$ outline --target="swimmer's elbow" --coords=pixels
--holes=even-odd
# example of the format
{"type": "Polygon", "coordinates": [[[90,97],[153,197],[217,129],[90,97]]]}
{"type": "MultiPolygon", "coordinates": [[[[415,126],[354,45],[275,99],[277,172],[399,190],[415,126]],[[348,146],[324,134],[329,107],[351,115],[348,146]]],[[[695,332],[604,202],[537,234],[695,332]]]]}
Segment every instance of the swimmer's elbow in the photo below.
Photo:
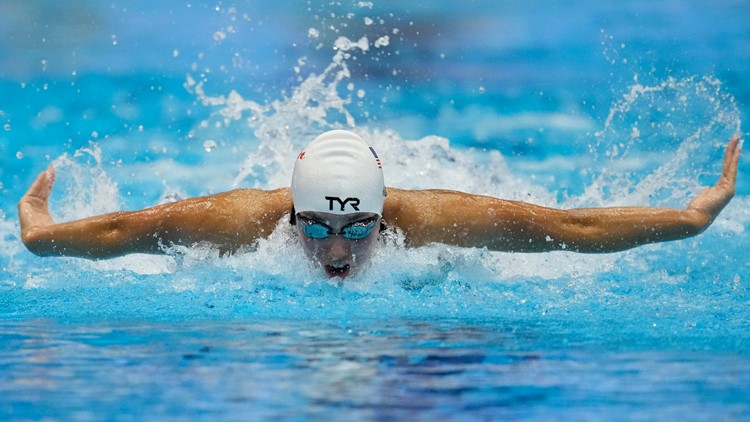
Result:
{"type": "Polygon", "coordinates": [[[36,228],[32,229],[23,230],[21,234],[21,240],[25,247],[32,253],[38,256],[42,257],[60,255],[55,252],[54,243],[54,239],[52,239],[48,230],[36,228]]]}

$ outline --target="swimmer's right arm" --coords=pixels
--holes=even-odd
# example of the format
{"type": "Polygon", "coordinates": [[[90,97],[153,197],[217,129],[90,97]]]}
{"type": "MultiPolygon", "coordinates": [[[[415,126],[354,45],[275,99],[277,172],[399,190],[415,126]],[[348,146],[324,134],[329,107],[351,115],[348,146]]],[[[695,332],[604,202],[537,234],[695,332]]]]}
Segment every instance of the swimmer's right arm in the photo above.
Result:
{"type": "Polygon", "coordinates": [[[55,178],[54,168],[50,167],[41,173],[25,195],[20,199],[18,207],[22,241],[30,251],[39,256],[73,256],[91,259],[105,259],[132,253],[164,253],[166,247],[174,245],[191,245],[204,242],[217,246],[222,252],[232,252],[244,246],[248,246],[271,233],[280,219],[292,209],[292,201],[289,189],[267,191],[248,189],[239,189],[215,195],[193,198],[137,211],[111,213],[63,223],[55,223],[49,213],[48,200],[55,178]]]}

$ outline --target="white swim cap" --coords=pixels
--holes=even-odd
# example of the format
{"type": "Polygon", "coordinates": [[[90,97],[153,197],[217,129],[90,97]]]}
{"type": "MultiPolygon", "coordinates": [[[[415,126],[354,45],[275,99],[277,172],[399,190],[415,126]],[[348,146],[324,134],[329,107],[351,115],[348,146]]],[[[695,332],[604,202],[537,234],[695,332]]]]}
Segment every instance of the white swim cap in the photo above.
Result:
{"type": "Polygon", "coordinates": [[[334,130],[323,133],[315,139],[298,155],[293,171],[291,188],[295,212],[313,211],[341,215],[356,212],[369,212],[381,215],[386,194],[382,165],[374,149],[355,133],[343,130],[334,130]]]}

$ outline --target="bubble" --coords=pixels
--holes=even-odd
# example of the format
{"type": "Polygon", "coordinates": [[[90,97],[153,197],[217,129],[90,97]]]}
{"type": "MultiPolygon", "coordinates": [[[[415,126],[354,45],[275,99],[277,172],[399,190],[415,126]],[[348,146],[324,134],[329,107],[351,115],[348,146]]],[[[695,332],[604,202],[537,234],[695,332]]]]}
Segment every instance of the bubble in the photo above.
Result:
{"type": "Polygon", "coordinates": [[[359,89],[357,92],[357,97],[359,98],[363,98],[365,95],[365,91],[363,89],[359,89]]]}
{"type": "Polygon", "coordinates": [[[367,17],[365,17],[364,20],[365,25],[370,26],[368,25],[372,25],[373,21],[371,18],[367,17]]]}
{"type": "Polygon", "coordinates": [[[222,41],[226,38],[226,34],[225,33],[221,31],[218,31],[213,34],[213,37],[215,41],[222,41]]]}
{"type": "Polygon", "coordinates": [[[207,140],[203,143],[203,147],[206,152],[210,152],[214,149],[215,149],[217,145],[215,141],[213,140],[207,140]]]}
{"type": "Polygon", "coordinates": [[[313,38],[318,38],[320,34],[319,31],[314,28],[309,28],[308,33],[308,37],[313,38]]]}
{"type": "Polygon", "coordinates": [[[480,94],[484,94],[486,91],[485,87],[484,86],[480,86],[479,88],[479,92],[480,94]]]}
{"type": "Polygon", "coordinates": [[[3,127],[5,131],[10,131],[11,129],[11,125],[7,123],[3,126],[3,127]]]}
{"type": "Polygon", "coordinates": [[[22,159],[24,156],[25,155],[21,152],[19,150],[16,154],[16,158],[18,159],[22,159]]]}

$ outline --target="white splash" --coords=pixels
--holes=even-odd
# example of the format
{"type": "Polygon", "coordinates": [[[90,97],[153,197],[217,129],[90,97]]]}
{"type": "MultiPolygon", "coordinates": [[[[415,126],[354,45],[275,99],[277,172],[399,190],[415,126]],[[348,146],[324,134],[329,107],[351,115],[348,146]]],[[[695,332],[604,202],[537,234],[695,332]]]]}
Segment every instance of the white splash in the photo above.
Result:
{"type": "MultiPolygon", "coordinates": [[[[204,83],[188,76],[186,86],[207,107],[211,107],[222,128],[240,124],[253,130],[258,146],[245,156],[232,185],[271,188],[289,186],[294,158],[306,143],[323,130],[346,127],[365,137],[382,156],[387,185],[409,189],[446,188],[557,207],[652,203],[656,194],[661,202],[680,202],[697,188],[697,176],[707,168],[713,152],[724,142],[723,135],[739,130],[739,113],[732,97],[722,91],[720,82],[712,78],[668,80],[653,86],[636,85],[612,107],[602,129],[596,132],[591,152],[602,167],[602,174],[594,179],[582,195],[559,201],[556,194],[513,173],[500,152],[453,148],[448,139],[438,136],[407,140],[395,131],[375,129],[356,121],[348,109],[352,98],[342,97],[340,90],[355,95],[359,91],[350,80],[348,62],[354,54],[368,52],[370,45],[366,36],[356,41],[340,36],[332,46],[335,52],[329,65],[319,74],[310,74],[286,97],[264,104],[245,98],[234,90],[221,96],[205,92],[204,83]],[[673,136],[675,149],[666,153],[648,149],[657,136],[673,136]],[[658,165],[638,178],[618,176],[625,169],[636,173],[644,164],[644,158],[658,165]],[[652,121],[642,117],[647,110],[667,114],[669,118],[652,121]],[[706,122],[675,127],[692,121],[691,112],[706,122]],[[660,192],[668,180],[669,192],[660,192]],[[343,81],[348,89],[338,90],[343,81]]],[[[385,239],[369,268],[344,284],[354,292],[404,287],[417,290],[431,283],[475,281],[496,282],[536,279],[568,279],[572,283],[590,279],[601,273],[616,272],[623,262],[636,271],[649,272],[649,264],[641,258],[661,247],[657,245],[619,254],[585,255],[566,252],[543,254],[514,254],[436,245],[408,250],[396,234],[385,239]]],[[[75,266],[117,275],[121,270],[145,275],[170,274],[166,289],[176,292],[240,291],[277,278],[287,285],[324,285],[329,282],[304,256],[288,223],[281,220],[275,232],[248,251],[223,258],[211,247],[174,248],[173,256],[134,255],[103,262],[73,260],[75,266]]],[[[103,170],[99,146],[93,144],[70,157],[66,155],[54,161],[67,189],[55,210],[60,210],[57,219],[68,220],[120,209],[116,183],[103,170]]],[[[580,131],[593,130],[597,123],[586,117],[556,114],[523,113],[479,122],[475,133],[541,125],[580,131]]],[[[727,209],[741,223],[733,224],[721,218],[716,223],[724,232],[741,233],[748,219],[746,210],[727,209]]],[[[226,159],[214,141],[203,138],[201,146],[216,160],[226,159]]],[[[55,278],[36,273],[30,276],[28,286],[47,286],[55,278]]],[[[377,48],[388,47],[388,36],[378,38],[373,45],[377,48]]],[[[462,116],[443,115],[444,119],[462,120],[462,116]]],[[[299,74],[304,64],[303,59],[295,71],[299,74]]],[[[310,30],[310,37],[318,38],[317,31],[310,30]]]]}
{"type": "Polygon", "coordinates": [[[108,176],[102,164],[101,149],[96,143],[91,143],[89,147],[77,150],[72,156],[65,154],[52,161],[52,165],[56,170],[56,186],[52,193],[55,204],[51,211],[56,220],[67,221],[115,211],[121,208],[120,199],[117,184],[112,178],[108,176]],[[54,198],[61,198],[55,202],[54,198]]]}
{"type": "Polygon", "coordinates": [[[595,141],[589,149],[602,168],[601,174],[586,189],[583,195],[570,201],[570,206],[588,206],[601,204],[622,205],[685,206],[689,198],[701,188],[698,178],[706,174],[719,175],[723,147],[733,134],[741,132],[740,112],[732,96],[723,91],[720,81],[712,77],[676,79],[671,77],[653,86],[634,84],[624,96],[612,106],[602,129],[595,133],[595,141]]]}

